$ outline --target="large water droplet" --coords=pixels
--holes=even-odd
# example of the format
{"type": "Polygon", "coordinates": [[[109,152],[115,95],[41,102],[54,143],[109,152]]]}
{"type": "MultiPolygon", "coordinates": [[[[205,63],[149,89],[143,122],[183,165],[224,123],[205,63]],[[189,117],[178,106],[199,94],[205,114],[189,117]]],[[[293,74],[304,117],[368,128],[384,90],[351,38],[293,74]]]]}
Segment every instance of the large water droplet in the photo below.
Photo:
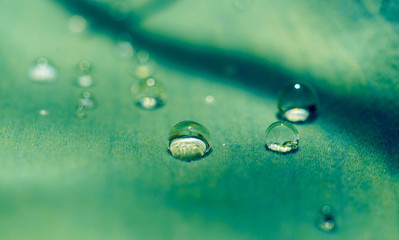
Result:
{"type": "Polygon", "coordinates": [[[169,150],[172,155],[177,158],[181,160],[190,161],[198,159],[203,157],[210,151],[211,147],[209,140],[209,132],[205,127],[198,123],[191,121],[182,121],[174,126],[169,133],[169,150]]]}
{"type": "Polygon", "coordinates": [[[144,109],[150,110],[161,107],[165,104],[166,100],[166,94],[163,85],[158,81],[153,78],[144,79],[140,80],[135,84],[131,87],[132,92],[135,96],[135,100],[138,106],[144,109]]]}
{"type": "Polygon", "coordinates": [[[266,147],[270,150],[276,152],[283,153],[287,153],[295,151],[298,149],[299,139],[299,135],[297,129],[292,124],[283,121],[279,121],[272,124],[267,128],[266,133],[266,147]]]}
{"type": "Polygon", "coordinates": [[[318,106],[318,100],[315,91],[310,87],[304,84],[297,83],[288,85],[280,90],[278,100],[278,105],[279,115],[282,119],[287,120],[291,122],[305,122],[311,120],[315,117],[318,106]]]}
{"type": "Polygon", "coordinates": [[[32,66],[29,70],[29,75],[32,81],[39,83],[51,83],[56,81],[57,72],[55,68],[52,64],[50,64],[47,58],[43,57],[42,57],[38,59],[37,60],[34,66],[32,66]]]}

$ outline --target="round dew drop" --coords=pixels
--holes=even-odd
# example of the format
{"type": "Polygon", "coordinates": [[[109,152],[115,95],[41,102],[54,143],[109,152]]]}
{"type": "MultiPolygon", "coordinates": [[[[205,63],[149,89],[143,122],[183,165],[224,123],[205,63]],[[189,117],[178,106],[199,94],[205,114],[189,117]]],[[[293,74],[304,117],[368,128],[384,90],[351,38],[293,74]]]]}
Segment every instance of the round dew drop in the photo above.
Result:
{"type": "Polygon", "coordinates": [[[209,140],[209,132],[205,127],[198,123],[191,121],[182,121],[174,126],[169,133],[169,151],[175,158],[186,161],[190,161],[202,158],[210,151],[211,147],[209,140]]]}
{"type": "Polygon", "coordinates": [[[312,88],[305,84],[299,83],[294,83],[286,86],[279,91],[278,101],[278,105],[279,117],[287,121],[296,123],[310,121],[316,116],[316,112],[318,107],[318,100],[317,96],[315,92],[312,88]]]}
{"type": "Polygon", "coordinates": [[[291,124],[287,122],[282,121],[278,121],[270,125],[267,129],[265,133],[266,139],[266,148],[271,151],[281,153],[287,153],[296,151],[298,149],[299,139],[299,134],[296,128],[291,124]]]}

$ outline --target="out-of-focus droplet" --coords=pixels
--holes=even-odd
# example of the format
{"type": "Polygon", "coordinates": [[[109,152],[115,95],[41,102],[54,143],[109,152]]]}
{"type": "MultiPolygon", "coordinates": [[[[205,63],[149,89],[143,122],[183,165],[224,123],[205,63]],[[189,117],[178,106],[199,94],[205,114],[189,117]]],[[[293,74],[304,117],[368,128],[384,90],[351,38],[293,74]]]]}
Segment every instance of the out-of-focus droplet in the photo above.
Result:
{"type": "Polygon", "coordinates": [[[68,23],[69,25],[70,30],[75,33],[81,33],[81,32],[85,31],[86,27],[87,27],[87,23],[86,19],[79,15],[75,15],[70,18],[68,23]]]}
{"type": "Polygon", "coordinates": [[[149,52],[145,50],[142,50],[138,51],[137,55],[137,59],[140,64],[144,64],[148,62],[149,60],[149,56],[150,58],[149,52]]]}
{"type": "Polygon", "coordinates": [[[299,135],[297,129],[291,124],[287,122],[279,121],[272,124],[267,128],[266,133],[266,146],[269,150],[280,153],[287,153],[292,152],[297,150],[299,142],[299,135]]]}
{"type": "Polygon", "coordinates": [[[49,115],[49,111],[45,109],[41,109],[40,111],[39,109],[39,114],[42,116],[48,116],[49,115]]]}
{"type": "Polygon", "coordinates": [[[155,71],[155,69],[153,65],[151,64],[140,64],[136,67],[135,72],[135,76],[140,79],[145,79],[150,77],[154,75],[155,71]]]}
{"type": "Polygon", "coordinates": [[[78,69],[80,72],[81,73],[86,73],[91,72],[91,67],[92,69],[91,63],[90,61],[86,59],[82,59],[82,61],[81,59],[78,65],[78,69]]]}
{"type": "Polygon", "coordinates": [[[92,75],[92,70],[91,64],[89,60],[84,59],[80,61],[78,65],[77,75],[77,82],[78,86],[83,87],[81,88],[86,88],[90,87],[94,85],[94,79],[92,75]]]}
{"type": "Polygon", "coordinates": [[[119,55],[123,58],[127,59],[131,58],[134,54],[134,49],[132,43],[132,39],[129,33],[122,33],[118,35],[117,39],[117,43],[119,55]]]}
{"type": "Polygon", "coordinates": [[[161,107],[165,104],[166,100],[166,94],[163,85],[159,81],[152,78],[142,79],[135,84],[131,87],[132,92],[135,96],[135,100],[138,106],[144,109],[150,110],[155,109],[161,107]]]}
{"type": "Polygon", "coordinates": [[[209,104],[212,104],[214,101],[215,100],[213,96],[211,95],[209,95],[205,97],[205,102],[209,104]]]}
{"type": "Polygon", "coordinates": [[[329,206],[323,206],[321,210],[320,209],[320,214],[318,218],[316,223],[319,228],[320,229],[326,232],[331,232],[335,230],[336,228],[336,222],[331,209],[329,206]]]}
{"type": "Polygon", "coordinates": [[[314,90],[310,87],[305,84],[296,83],[288,85],[280,90],[278,99],[278,103],[279,117],[285,120],[292,122],[305,122],[311,120],[315,117],[318,106],[318,99],[314,90]]]}
{"type": "Polygon", "coordinates": [[[77,82],[79,87],[86,88],[91,87],[94,83],[94,82],[93,78],[91,74],[84,74],[86,75],[82,75],[78,76],[77,82]]]}
{"type": "Polygon", "coordinates": [[[135,70],[135,76],[140,79],[143,79],[148,78],[154,75],[155,71],[155,63],[152,61],[150,61],[150,56],[147,50],[139,50],[137,54],[137,60],[139,64],[138,65],[135,70]]]}
{"type": "Polygon", "coordinates": [[[76,106],[75,113],[78,118],[85,118],[87,116],[87,112],[85,106],[79,104],[76,106]]]}
{"type": "Polygon", "coordinates": [[[169,150],[172,155],[177,158],[181,160],[190,161],[195,160],[201,158],[210,151],[211,147],[209,140],[209,133],[207,129],[202,125],[198,123],[191,121],[182,121],[174,126],[169,133],[169,150]]]}
{"type": "Polygon", "coordinates": [[[88,91],[86,91],[82,93],[78,100],[78,104],[86,109],[94,109],[96,106],[96,101],[92,93],[88,91]]]}
{"type": "Polygon", "coordinates": [[[51,64],[49,62],[47,58],[43,57],[42,57],[38,59],[37,60],[34,66],[32,66],[29,70],[29,75],[31,80],[35,82],[42,83],[51,83],[56,81],[57,71],[55,67],[51,64]]]}

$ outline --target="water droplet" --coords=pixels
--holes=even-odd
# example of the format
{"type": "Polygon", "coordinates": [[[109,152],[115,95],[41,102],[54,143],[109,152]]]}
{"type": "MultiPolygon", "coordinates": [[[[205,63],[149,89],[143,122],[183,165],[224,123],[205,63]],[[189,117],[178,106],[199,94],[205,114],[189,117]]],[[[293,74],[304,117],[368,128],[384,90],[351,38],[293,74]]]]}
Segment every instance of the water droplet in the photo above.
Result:
{"type": "Polygon", "coordinates": [[[137,54],[138,65],[135,70],[135,74],[137,78],[141,79],[148,78],[154,75],[156,67],[154,62],[152,61],[150,61],[150,56],[147,50],[139,50],[137,54]]]}
{"type": "Polygon", "coordinates": [[[315,91],[310,87],[304,84],[296,83],[295,84],[291,84],[281,89],[279,93],[278,104],[279,115],[282,119],[287,120],[291,122],[305,122],[311,120],[315,117],[318,106],[318,100],[315,91]]]}
{"type": "Polygon", "coordinates": [[[214,102],[214,97],[210,95],[206,96],[205,99],[206,103],[211,104],[214,102]]]}
{"type": "Polygon", "coordinates": [[[195,160],[201,158],[207,154],[210,150],[211,146],[209,142],[209,132],[205,127],[198,123],[191,121],[182,121],[174,126],[169,133],[169,150],[172,155],[177,158],[181,160],[190,161],[195,160]]]}
{"type": "Polygon", "coordinates": [[[78,65],[78,70],[77,83],[80,87],[85,88],[92,87],[90,86],[94,85],[94,79],[92,75],[91,70],[92,69],[90,61],[83,59],[85,60],[81,60],[78,65]]]}
{"type": "Polygon", "coordinates": [[[253,2],[253,0],[234,0],[234,5],[238,11],[239,10],[242,11],[247,10],[252,6],[253,2]]]}
{"type": "Polygon", "coordinates": [[[40,111],[39,109],[39,114],[42,116],[48,116],[49,115],[49,111],[45,109],[41,109],[40,111]]]}
{"type": "Polygon", "coordinates": [[[150,58],[149,52],[145,50],[140,50],[137,54],[137,58],[140,64],[144,64],[148,62],[149,60],[149,56],[150,58]]]}
{"type": "Polygon", "coordinates": [[[143,63],[138,65],[135,70],[135,76],[140,79],[145,79],[150,77],[154,75],[155,71],[155,66],[151,63],[143,63]]]}
{"type": "Polygon", "coordinates": [[[331,208],[328,206],[326,205],[321,208],[321,212],[323,215],[330,214],[331,214],[331,208]]]}
{"type": "Polygon", "coordinates": [[[82,61],[81,59],[78,65],[78,70],[82,73],[86,73],[91,72],[91,68],[92,68],[90,61],[86,59],[82,59],[82,61]]]}
{"type": "Polygon", "coordinates": [[[38,59],[37,60],[34,66],[32,66],[29,70],[29,75],[32,81],[40,83],[50,83],[55,82],[56,78],[57,72],[54,66],[50,64],[47,58],[43,57],[42,57],[38,59]]]}
{"type": "Polygon", "coordinates": [[[87,23],[86,19],[81,16],[77,15],[70,17],[68,24],[69,24],[69,26],[70,30],[75,33],[79,33],[83,32],[86,28],[87,27],[87,23]]]}
{"type": "Polygon", "coordinates": [[[85,106],[78,104],[76,107],[75,113],[77,117],[81,118],[85,118],[87,116],[87,112],[85,106]]]}
{"type": "Polygon", "coordinates": [[[82,87],[83,88],[87,88],[93,86],[94,82],[94,80],[91,74],[84,74],[86,75],[82,75],[78,76],[77,80],[78,86],[82,87]]]}
{"type": "Polygon", "coordinates": [[[132,57],[134,54],[134,49],[132,43],[132,39],[129,33],[123,33],[117,36],[117,44],[120,56],[127,59],[132,57]]]}
{"type": "Polygon", "coordinates": [[[92,93],[88,91],[86,91],[82,93],[78,100],[80,106],[82,106],[86,109],[92,109],[96,107],[96,101],[92,93]]]}
{"type": "Polygon", "coordinates": [[[336,229],[336,224],[334,216],[333,216],[331,208],[328,206],[323,206],[321,210],[320,211],[320,215],[317,220],[317,226],[322,230],[326,232],[331,232],[336,229]]]}
{"type": "Polygon", "coordinates": [[[266,145],[267,149],[275,152],[284,153],[294,152],[298,149],[299,139],[299,135],[297,129],[292,124],[283,121],[279,121],[272,124],[267,128],[266,133],[266,145]]]}
{"type": "Polygon", "coordinates": [[[132,86],[131,90],[135,96],[135,100],[138,106],[148,110],[155,109],[161,107],[165,104],[166,98],[166,94],[163,86],[159,81],[152,78],[142,79],[132,86]]]}

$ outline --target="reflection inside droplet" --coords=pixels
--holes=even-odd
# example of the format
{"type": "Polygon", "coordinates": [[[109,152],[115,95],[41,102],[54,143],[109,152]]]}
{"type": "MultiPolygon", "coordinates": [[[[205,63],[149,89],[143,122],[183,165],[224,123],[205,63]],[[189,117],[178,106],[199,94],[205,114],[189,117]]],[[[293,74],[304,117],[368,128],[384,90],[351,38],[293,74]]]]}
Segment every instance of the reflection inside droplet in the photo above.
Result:
{"type": "Polygon", "coordinates": [[[184,121],[175,125],[171,130],[169,134],[169,150],[172,155],[177,158],[181,160],[190,161],[198,159],[202,157],[210,151],[211,147],[209,141],[209,132],[205,127],[198,123],[191,121],[184,121]]]}
{"type": "Polygon", "coordinates": [[[29,75],[32,81],[37,82],[46,83],[50,83],[55,82],[57,73],[55,67],[50,64],[47,58],[42,57],[38,59],[37,58],[36,64],[29,69],[29,75]]]}

